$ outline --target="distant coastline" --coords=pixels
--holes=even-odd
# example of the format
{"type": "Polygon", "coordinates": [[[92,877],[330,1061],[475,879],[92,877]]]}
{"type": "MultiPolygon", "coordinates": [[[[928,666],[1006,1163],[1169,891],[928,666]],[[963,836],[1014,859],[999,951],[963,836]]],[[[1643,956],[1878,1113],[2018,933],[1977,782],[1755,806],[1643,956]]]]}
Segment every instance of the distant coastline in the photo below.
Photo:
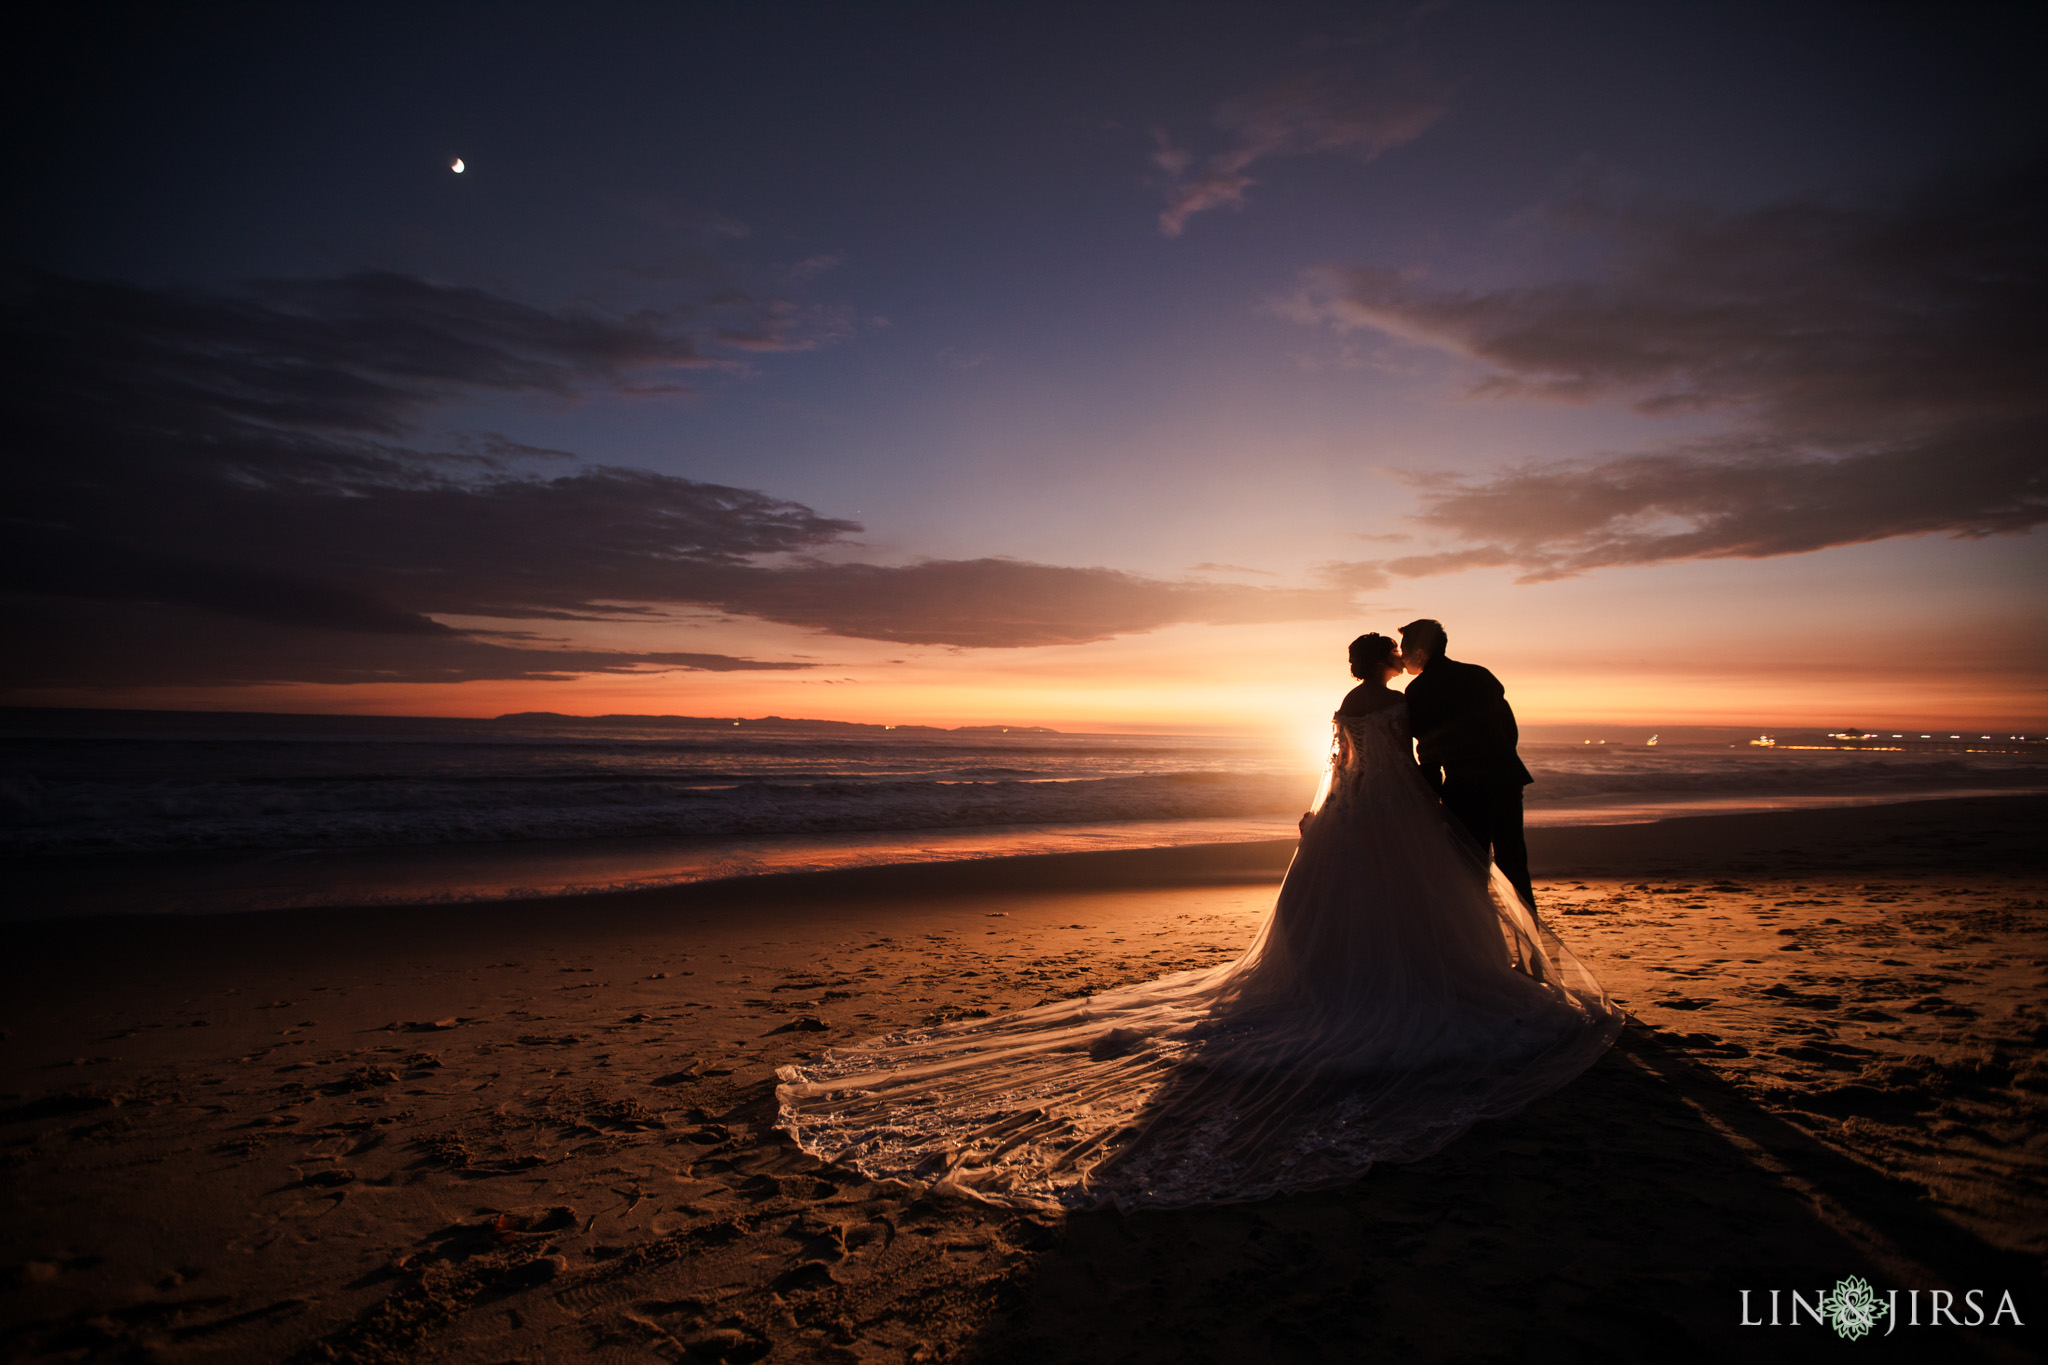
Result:
{"type": "Polygon", "coordinates": [[[612,714],[586,716],[540,711],[508,713],[493,717],[448,717],[345,713],[318,713],[31,707],[0,707],[0,731],[119,731],[143,726],[156,731],[226,730],[231,731],[273,730],[284,724],[302,730],[433,727],[437,729],[554,726],[586,726],[620,728],[726,729],[743,728],[813,732],[988,735],[1007,734],[1059,735],[1069,733],[1043,726],[986,724],[950,727],[914,724],[890,724],[802,718],[612,714]]]}
{"type": "MultiPolygon", "coordinates": [[[[950,726],[805,718],[612,713],[591,716],[533,710],[478,717],[342,712],[229,711],[122,708],[0,706],[0,736],[120,734],[140,731],[165,736],[201,733],[250,734],[288,730],[304,736],[343,733],[401,735],[424,732],[514,735],[531,730],[756,731],[818,734],[977,737],[1011,735],[1073,737],[1128,733],[1111,727],[1064,730],[1041,725],[985,724],[950,726]]],[[[2012,727],[1979,723],[1879,727],[1755,724],[1746,725],[1525,720],[1520,728],[1523,746],[1713,748],[1759,747],[1798,750],[2041,754],[2048,751],[2048,726],[2012,727]]],[[[1146,735],[1257,736],[1266,733],[1256,726],[1234,731],[1196,725],[1178,731],[1141,727],[1146,735]]]]}
{"type": "Polygon", "coordinates": [[[913,724],[891,724],[779,717],[774,715],[754,718],[611,713],[592,717],[550,712],[516,712],[490,718],[495,724],[604,725],[676,728],[680,729],[749,727],[765,729],[972,734],[1059,734],[1066,733],[1049,727],[1014,725],[974,725],[947,727],[913,724]]]}

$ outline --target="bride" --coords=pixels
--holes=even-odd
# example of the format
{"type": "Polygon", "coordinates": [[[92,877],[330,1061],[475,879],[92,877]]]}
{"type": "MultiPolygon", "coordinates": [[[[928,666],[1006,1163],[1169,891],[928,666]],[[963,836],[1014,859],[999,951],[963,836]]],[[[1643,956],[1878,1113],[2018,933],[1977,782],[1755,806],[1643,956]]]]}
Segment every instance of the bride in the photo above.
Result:
{"type": "Polygon", "coordinates": [[[804,1150],[878,1178],[897,1177],[1016,1208],[1140,1207],[1248,1200],[1350,1181],[1378,1161],[1412,1161],[1438,1150],[1478,1120],[1509,1114],[1582,1073],[1619,1033],[1623,1013],[1441,807],[1415,764],[1403,696],[1385,685],[1402,669],[1394,640],[1373,633],[1352,644],[1352,672],[1361,680],[1335,717],[1331,760],[1275,905],[1247,951],[1233,962],[1017,1012],[878,1037],[779,1071],[780,1123],[804,1150]]]}

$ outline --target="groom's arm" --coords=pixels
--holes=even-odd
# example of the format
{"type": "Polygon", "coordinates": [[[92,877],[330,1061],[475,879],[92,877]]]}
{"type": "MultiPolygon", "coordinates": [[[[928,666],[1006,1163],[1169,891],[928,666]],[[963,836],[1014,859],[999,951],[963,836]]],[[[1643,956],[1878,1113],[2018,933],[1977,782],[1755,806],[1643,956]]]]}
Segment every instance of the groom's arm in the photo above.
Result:
{"type": "Polygon", "coordinates": [[[1438,732],[1443,754],[1477,776],[1525,784],[1533,780],[1518,754],[1519,729],[1503,686],[1491,671],[1476,665],[1465,665],[1456,679],[1456,697],[1446,721],[1438,732]]]}
{"type": "MultiPolygon", "coordinates": [[[[1420,760],[1425,768],[1440,769],[1452,763],[1464,766],[1493,755],[1501,743],[1497,711],[1504,708],[1501,686],[1486,669],[1447,659],[1424,673],[1409,690],[1411,697],[1420,689],[1424,695],[1410,702],[1410,724],[1417,740],[1420,760]]],[[[1514,744],[1510,738],[1506,745],[1511,753],[1514,744]]]]}
{"type": "Polygon", "coordinates": [[[1432,790],[1441,796],[1443,779],[1440,744],[1446,716],[1444,692],[1440,679],[1433,679],[1425,672],[1405,689],[1411,733],[1416,741],[1417,760],[1432,790]]]}

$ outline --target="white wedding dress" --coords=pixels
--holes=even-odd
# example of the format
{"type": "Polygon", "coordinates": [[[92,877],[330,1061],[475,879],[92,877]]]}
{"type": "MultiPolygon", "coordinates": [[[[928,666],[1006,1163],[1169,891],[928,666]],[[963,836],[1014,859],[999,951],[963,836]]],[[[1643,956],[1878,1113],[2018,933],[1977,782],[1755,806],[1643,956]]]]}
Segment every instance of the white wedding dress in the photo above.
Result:
{"type": "Polygon", "coordinates": [[[1412,1161],[1437,1150],[1478,1120],[1508,1114],[1577,1077],[1617,1036],[1624,1014],[1447,814],[1426,785],[1412,753],[1404,702],[1364,716],[1338,716],[1330,766],[1276,903],[1248,950],[1233,962],[1004,1015],[888,1034],[779,1070],[780,1123],[804,1150],[878,1178],[897,1177],[1016,1208],[1169,1206],[1245,1200],[1350,1181],[1377,1161],[1412,1161]]]}

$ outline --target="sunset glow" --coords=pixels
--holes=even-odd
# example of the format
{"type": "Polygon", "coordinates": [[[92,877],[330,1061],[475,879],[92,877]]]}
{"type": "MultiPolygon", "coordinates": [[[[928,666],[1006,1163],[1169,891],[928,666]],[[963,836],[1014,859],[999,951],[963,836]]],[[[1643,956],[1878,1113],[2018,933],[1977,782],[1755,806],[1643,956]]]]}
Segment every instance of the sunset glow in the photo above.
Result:
{"type": "Polygon", "coordinates": [[[0,411],[0,1065],[11,1240],[0,1329],[13,1361],[1102,1362],[1729,1358],[1906,1328],[1927,1359],[2025,1355],[2048,1177],[2048,872],[2048,3],[1837,0],[862,0],[75,1],[26,5],[9,27],[0,411]]]}
{"type": "Polygon", "coordinates": [[[2040,309],[2038,115],[2016,116],[2009,51],[1994,33],[1821,7],[1774,25],[1767,56],[1732,10],[1479,6],[1396,11],[1308,6],[1177,23],[1178,57],[1092,13],[1041,26],[988,19],[990,46],[901,16],[809,13],[801,26],[745,18],[707,47],[690,12],[589,19],[533,52],[513,39],[307,19],[253,65],[194,42],[138,66],[113,112],[35,184],[15,248],[29,272],[6,304],[23,359],[11,462],[8,705],[488,716],[512,711],[797,716],[899,723],[1247,731],[1309,741],[1346,688],[1345,642],[1428,615],[1505,682],[1524,724],[2048,727],[2039,357],[2012,352],[2040,309]],[[1979,261],[1998,262],[1999,292],[1958,286],[1979,261]],[[455,72],[417,55],[455,44],[475,59],[455,72]]]}

